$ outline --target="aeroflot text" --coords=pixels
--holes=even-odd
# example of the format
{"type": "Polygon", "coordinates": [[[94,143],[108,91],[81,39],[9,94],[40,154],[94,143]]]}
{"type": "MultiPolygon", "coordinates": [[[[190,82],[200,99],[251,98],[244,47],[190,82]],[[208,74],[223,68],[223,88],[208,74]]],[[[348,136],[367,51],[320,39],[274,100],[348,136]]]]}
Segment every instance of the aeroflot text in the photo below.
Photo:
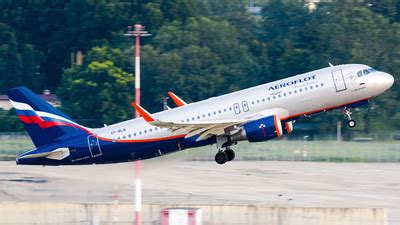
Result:
{"type": "Polygon", "coordinates": [[[295,84],[299,84],[307,81],[314,80],[316,76],[317,75],[313,75],[313,76],[306,77],[299,79],[291,81],[284,83],[279,84],[274,86],[269,87],[268,91],[271,91],[279,89],[285,87],[290,86],[295,84]]]}

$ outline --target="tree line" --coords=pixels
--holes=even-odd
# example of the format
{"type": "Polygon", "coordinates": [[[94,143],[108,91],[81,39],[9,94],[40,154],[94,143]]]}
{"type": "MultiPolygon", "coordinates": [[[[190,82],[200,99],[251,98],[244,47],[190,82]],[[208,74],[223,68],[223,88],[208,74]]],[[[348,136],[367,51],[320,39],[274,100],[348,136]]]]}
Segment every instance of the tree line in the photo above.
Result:
{"type": "MultiPolygon", "coordinates": [[[[134,40],[123,36],[127,25],[140,22],[153,35],[142,39],[142,105],[152,112],[162,110],[162,98],[171,90],[187,101],[193,102],[256,85],[328,66],[328,61],[333,64],[362,63],[395,75],[400,69],[400,4],[393,0],[373,1],[334,1],[318,3],[315,9],[310,9],[305,1],[270,0],[265,2],[260,15],[252,15],[247,10],[246,1],[234,0],[204,1],[198,0],[50,0],[2,0],[0,4],[0,92],[4,93],[9,88],[23,84],[39,93],[45,88],[54,91],[61,98],[63,110],[73,118],[88,126],[100,126],[131,118],[134,114],[129,103],[134,100],[134,40]],[[82,65],[71,64],[71,54],[78,51],[85,53],[82,65]]],[[[399,103],[400,97],[398,83],[390,91],[372,102],[371,107],[358,113],[360,129],[368,132],[376,128],[395,129],[400,125],[399,103]]],[[[308,122],[318,122],[320,131],[331,132],[332,122],[340,119],[339,113],[331,113],[326,116],[313,118],[308,122]]],[[[0,111],[0,130],[21,129],[13,124],[17,119],[7,119],[12,113],[0,111]]]]}

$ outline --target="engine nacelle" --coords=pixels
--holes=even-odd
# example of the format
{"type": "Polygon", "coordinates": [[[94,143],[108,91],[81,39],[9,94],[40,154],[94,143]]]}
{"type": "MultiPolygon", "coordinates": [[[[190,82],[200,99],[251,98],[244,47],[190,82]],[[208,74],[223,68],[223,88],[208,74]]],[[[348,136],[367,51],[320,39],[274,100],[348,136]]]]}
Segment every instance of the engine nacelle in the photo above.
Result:
{"type": "Polygon", "coordinates": [[[241,131],[231,136],[232,141],[244,140],[248,140],[250,142],[260,142],[269,140],[278,137],[278,138],[283,134],[282,125],[280,120],[277,115],[272,115],[274,116],[269,116],[244,124],[241,131]]]}

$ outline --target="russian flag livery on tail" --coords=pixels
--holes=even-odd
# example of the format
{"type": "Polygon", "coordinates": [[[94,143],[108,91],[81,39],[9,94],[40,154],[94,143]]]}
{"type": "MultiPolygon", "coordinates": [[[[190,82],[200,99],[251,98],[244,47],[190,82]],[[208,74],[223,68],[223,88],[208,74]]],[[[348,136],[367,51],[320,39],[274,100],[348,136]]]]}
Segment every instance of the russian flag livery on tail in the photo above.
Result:
{"type": "Polygon", "coordinates": [[[66,115],[61,112],[42,99],[42,98],[25,87],[19,87],[6,91],[12,104],[15,109],[18,116],[23,123],[31,138],[36,147],[39,147],[52,142],[64,136],[80,133],[86,129],[79,125],[66,115]]]}
{"type": "Polygon", "coordinates": [[[333,66],[228,94],[194,103],[187,103],[172,92],[168,93],[178,107],[157,113],[151,114],[135,103],[131,103],[142,117],[95,129],[82,126],[25,87],[18,87],[7,91],[10,100],[31,138],[36,148],[17,157],[17,164],[36,165],[73,165],[115,163],[153,158],[185,149],[214,144],[218,148],[214,159],[221,165],[235,158],[235,152],[230,148],[240,141],[264,142],[292,132],[293,128],[293,121],[305,116],[340,108],[347,119],[348,127],[355,127],[356,123],[351,116],[351,108],[366,104],[369,100],[390,88],[394,82],[393,76],[359,63],[333,66]]]}

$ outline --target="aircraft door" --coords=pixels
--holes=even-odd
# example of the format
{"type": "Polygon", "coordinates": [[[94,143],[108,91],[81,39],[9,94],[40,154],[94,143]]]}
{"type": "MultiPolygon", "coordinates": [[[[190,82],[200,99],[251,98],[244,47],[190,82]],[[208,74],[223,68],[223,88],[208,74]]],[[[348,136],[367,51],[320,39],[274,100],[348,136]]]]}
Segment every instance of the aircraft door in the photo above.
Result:
{"type": "Polygon", "coordinates": [[[88,146],[92,157],[94,157],[101,156],[102,154],[98,138],[99,137],[91,135],[87,137],[88,142],[88,146]]]}
{"type": "Polygon", "coordinates": [[[234,103],[236,104],[233,104],[233,106],[235,114],[240,114],[241,110],[240,111],[240,107],[238,103],[234,103]]]}
{"type": "Polygon", "coordinates": [[[342,71],[343,70],[334,70],[336,71],[332,71],[332,76],[336,90],[336,92],[338,92],[343,91],[347,89],[344,77],[342,71]]]}

